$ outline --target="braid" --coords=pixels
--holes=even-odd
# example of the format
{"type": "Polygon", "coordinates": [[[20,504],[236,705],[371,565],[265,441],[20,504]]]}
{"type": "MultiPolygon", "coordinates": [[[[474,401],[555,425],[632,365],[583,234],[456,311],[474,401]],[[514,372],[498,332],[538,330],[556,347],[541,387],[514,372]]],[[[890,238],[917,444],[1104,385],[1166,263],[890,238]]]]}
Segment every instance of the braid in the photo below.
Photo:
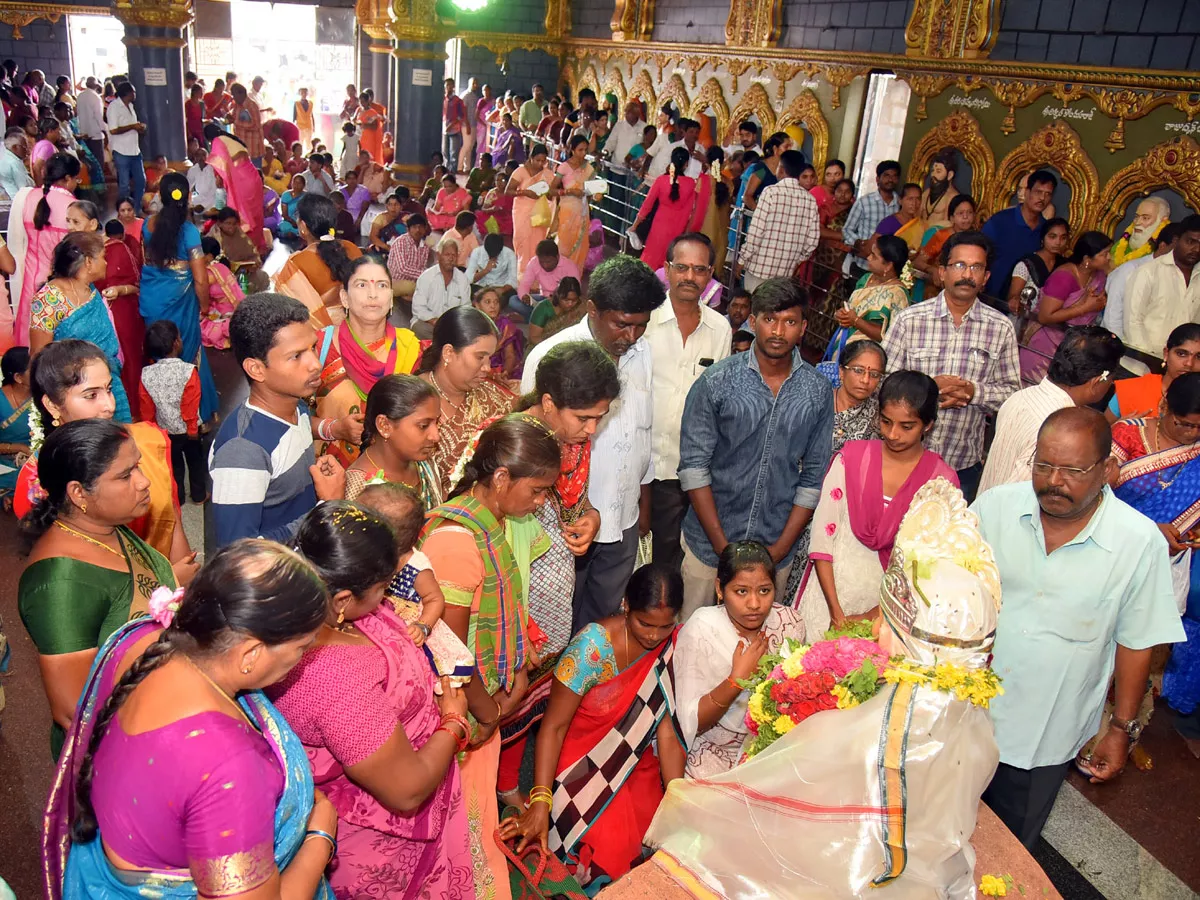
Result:
{"type": "Polygon", "coordinates": [[[75,786],[75,814],[71,829],[72,840],[76,843],[89,843],[97,837],[98,823],[92,803],[91,790],[94,771],[94,755],[109,725],[128,697],[146,677],[169,660],[175,649],[172,643],[171,628],[163,631],[157,641],[150,645],[117,684],[97,717],[88,743],[87,750],[81,763],[75,786]]]}
{"type": "Polygon", "coordinates": [[[453,489],[448,499],[468,494],[479,480],[482,474],[474,456],[465,464],[462,476],[453,489]]]}

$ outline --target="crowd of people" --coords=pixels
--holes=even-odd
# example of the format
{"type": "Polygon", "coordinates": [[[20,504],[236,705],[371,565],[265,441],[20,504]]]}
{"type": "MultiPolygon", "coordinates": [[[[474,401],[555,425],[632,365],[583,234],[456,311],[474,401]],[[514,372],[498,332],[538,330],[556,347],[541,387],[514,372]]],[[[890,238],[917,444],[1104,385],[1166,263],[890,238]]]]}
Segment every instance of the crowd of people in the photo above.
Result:
{"type": "MultiPolygon", "coordinates": [[[[509,897],[509,862],[493,835],[553,852],[591,895],[643,861],[645,836],[672,780],[709,780],[740,765],[749,732],[747,681],[768,651],[881,619],[880,590],[902,520],[922,488],[942,480],[961,490],[994,554],[1003,591],[992,664],[1005,686],[990,708],[1000,764],[983,797],[1027,847],[1036,842],[1069,766],[1102,783],[1120,775],[1153,708],[1152,677],[1178,715],[1176,729],[1200,755],[1200,535],[1200,324],[1185,310],[1200,252],[1200,216],[1140,241],[1125,295],[1126,318],[1164,346],[1163,373],[1125,377],[1126,344],[1107,319],[1105,277],[1129,245],[1044,215],[1055,175],[1030,174],[1020,204],[979,224],[975,201],[954,186],[954,154],[939,154],[928,186],[900,184],[899,163],[878,164],[874,190],[858,198],[842,162],[814,171],[794,136],[741,122],[730,148],[707,147],[701,124],[664,111],[653,133],[632,101],[621,120],[585,89],[575,109],[542,91],[500,98],[473,79],[461,97],[445,82],[443,146],[419,191],[396,185],[366,134],[387,120],[370,92],[347,91],[346,157],[266,139],[240,117],[256,101],[219,80],[205,110],[188,172],[154,171],[152,199],[120,189],[115,218],[79,197],[81,156],[58,148],[16,193],[7,254],[15,346],[4,354],[0,435],[8,496],[30,546],[18,598],[49,702],[50,752],[58,767],[43,844],[49,896],[137,896],[163,876],[200,895],[509,897]],[[605,153],[634,167],[650,188],[628,238],[641,254],[607,252],[597,222],[612,186],[595,183],[605,153]],[[207,354],[231,351],[249,395],[221,417],[207,354]],[[182,531],[181,503],[211,504],[204,561],[182,531]],[[815,348],[804,339],[821,315],[836,326],[815,348]],[[1165,672],[1151,670],[1151,652],[1174,644],[1165,672]],[[720,281],[728,250],[735,284],[720,281]]],[[[107,140],[118,178],[145,130],[127,81],[115,87],[107,140]]]]}

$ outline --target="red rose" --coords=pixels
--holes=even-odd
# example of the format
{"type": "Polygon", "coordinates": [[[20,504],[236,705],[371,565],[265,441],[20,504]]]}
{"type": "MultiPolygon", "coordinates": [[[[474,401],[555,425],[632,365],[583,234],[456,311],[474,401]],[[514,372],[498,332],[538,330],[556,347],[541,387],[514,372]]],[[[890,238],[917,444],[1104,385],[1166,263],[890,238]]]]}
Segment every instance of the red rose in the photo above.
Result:
{"type": "Polygon", "coordinates": [[[837,699],[831,694],[825,693],[818,700],[818,704],[822,710],[837,709],[837,699]]]}
{"type": "Polygon", "coordinates": [[[795,711],[791,717],[798,722],[812,715],[819,710],[817,703],[811,700],[805,700],[795,705],[795,711]]]}

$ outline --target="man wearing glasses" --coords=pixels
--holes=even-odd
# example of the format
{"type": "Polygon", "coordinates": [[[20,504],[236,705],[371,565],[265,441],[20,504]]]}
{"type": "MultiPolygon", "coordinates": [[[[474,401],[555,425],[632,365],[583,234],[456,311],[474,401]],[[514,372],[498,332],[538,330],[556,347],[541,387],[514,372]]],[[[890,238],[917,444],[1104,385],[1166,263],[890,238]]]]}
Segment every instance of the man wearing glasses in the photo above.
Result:
{"type": "Polygon", "coordinates": [[[989,706],[1000,752],[1000,765],[983,798],[1024,845],[1033,848],[1073,759],[1101,725],[1108,686],[1115,673],[1115,705],[1108,730],[1081,765],[1095,784],[1119,775],[1141,730],[1136,718],[1146,688],[1153,646],[1185,640],[1173,594],[1167,543],[1158,526],[1115,496],[1108,484],[1117,475],[1117,462],[1111,455],[1111,429],[1102,414],[1088,408],[1074,407],[1053,412],[1040,428],[1031,470],[1032,481],[1002,485],[987,492],[973,505],[983,536],[992,548],[1001,576],[1003,604],[995,637],[993,669],[1003,680],[1004,693],[989,706]]]}
{"type": "Polygon", "coordinates": [[[1040,250],[1046,220],[1045,215],[1058,184],[1057,176],[1046,170],[1037,170],[1027,178],[1024,196],[1020,203],[996,213],[985,223],[983,230],[996,248],[996,255],[984,293],[990,297],[1002,300],[1007,297],[1013,269],[1019,260],[1040,250]]]}
{"type": "Polygon", "coordinates": [[[780,181],[764,190],[752,217],[734,274],[735,279],[744,272],[744,286],[751,292],[765,280],[778,277],[791,278],[797,267],[812,257],[820,238],[819,216],[816,201],[798,180],[807,165],[801,151],[789,150],[780,155],[780,181]]]}
{"type": "Polygon", "coordinates": [[[671,242],[666,251],[667,301],[652,313],[645,337],[652,351],[653,421],[652,439],[654,479],[651,485],[651,531],[653,538],[653,559],[678,569],[683,559],[680,537],[682,522],[688,508],[687,494],[681,488],[678,474],[680,430],[684,407],[690,388],[707,367],[731,354],[732,330],[729,320],[700,300],[712,278],[715,252],[708,236],[693,232],[680,235],[671,242]]]}
{"type": "Polygon", "coordinates": [[[1008,318],[978,299],[989,274],[993,248],[989,239],[979,232],[962,232],[952,235],[944,245],[940,261],[943,289],[936,297],[897,313],[884,337],[889,372],[912,368],[933,377],[940,389],[940,413],[927,445],[957,472],[967,501],[974,499],[981,479],[987,413],[993,413],[1020,387],[1019,360],[1014,328],[1008,318]]]}

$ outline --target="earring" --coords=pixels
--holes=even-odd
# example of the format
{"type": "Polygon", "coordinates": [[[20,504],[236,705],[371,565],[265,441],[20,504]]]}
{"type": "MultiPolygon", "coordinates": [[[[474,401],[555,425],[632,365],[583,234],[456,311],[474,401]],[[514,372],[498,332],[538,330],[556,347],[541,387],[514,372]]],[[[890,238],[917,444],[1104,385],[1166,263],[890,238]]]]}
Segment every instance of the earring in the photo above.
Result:
{"type": "Polygon", "coordinates": [[[80,506],[80,510],[82,514],[86,514],[87,510],[87,506],[86,503],[81,503],[80,506]]]}
{"type": "Polygon", "coordinates": [[[249,674],[251,670],[252,669],[248,666],[243,666],[240,670],[242,674],[249,674]]]}
{"type": "Polygon", "coordinates": [[[339,610],[336,622],[336,625],[339,626],[344,623],[345,619],[344,609],[339,610]]]}
{"type": "Polygon", "coordinates": [[[58,428],[61,424],[58,416],[52,416],[52,426],[58,428]]]}

